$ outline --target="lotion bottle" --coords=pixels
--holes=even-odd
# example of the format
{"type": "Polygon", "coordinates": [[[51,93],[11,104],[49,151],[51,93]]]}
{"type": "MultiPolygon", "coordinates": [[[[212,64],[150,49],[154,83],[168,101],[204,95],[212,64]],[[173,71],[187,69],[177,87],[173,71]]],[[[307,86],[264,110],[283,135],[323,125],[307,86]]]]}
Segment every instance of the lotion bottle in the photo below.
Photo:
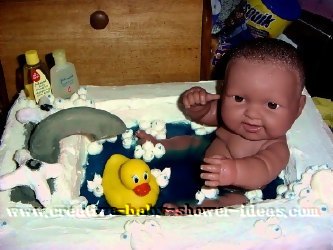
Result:
{"type": "Polygon", "coordinates": [[[36,103],[38,103],[39,99],[45,95],[51,94],[51,89],[49,81],[49,72],[45,64],[40,61],[38,54],[36,50],[29,50],[25,52],[26,65],[25,63],[24,68],[24,88],[27,99],[35,99],[36,103]]]}
{"type": "Polygon", "coordinates": [[[51,79],[51,85],[52,91],[54,96],[66,99],[71,97],[79,88],[79,84],[74,64],[67,62],[65,51],[62,49],[58,49],[52,52],[55,64],[51,69],[50,73],[51,79]]]}

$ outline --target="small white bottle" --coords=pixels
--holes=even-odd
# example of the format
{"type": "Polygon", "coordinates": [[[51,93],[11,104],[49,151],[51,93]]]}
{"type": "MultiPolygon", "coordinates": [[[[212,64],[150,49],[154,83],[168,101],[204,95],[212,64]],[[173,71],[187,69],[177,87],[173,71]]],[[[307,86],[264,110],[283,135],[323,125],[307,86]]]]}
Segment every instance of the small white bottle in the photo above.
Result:
{"type": "Polygon", "coordinates": [[[69,98],[79,89],[79,85],[77,76],[74,64],[67,62],[66,57],[65,51],[62,49],[58,49],[52,52],[55,63],[55,65],[51,68],[50,73],[51,86],[53,95],[56,97],[65,98],[63,99],[69,98]]]}

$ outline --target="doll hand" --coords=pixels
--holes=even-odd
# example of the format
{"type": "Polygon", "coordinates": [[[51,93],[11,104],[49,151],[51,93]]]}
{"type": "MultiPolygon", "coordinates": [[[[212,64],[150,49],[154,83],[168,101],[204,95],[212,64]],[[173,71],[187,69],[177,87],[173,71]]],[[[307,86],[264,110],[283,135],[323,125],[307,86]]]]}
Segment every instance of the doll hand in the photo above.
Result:
{"type": "Polygon", "coordinates": [[[221,97],[217,94],[211,94],[209,93],[204,89],[200,87],[193,87],[183,93],[182,98],[182,102],[185,107],[185,108],[189,108],[194,105],[204,105],[208,102],[212,101],[213,100],[217,100],[221,97]]]}
{"type": "Polygon", "coordinates": [[[223,158],[222,156],[214,156],[212,157],[208,157],[204,158],[204,164],[201,165],[201,169],[206,172],[201,174],[201,178],[205,181],[205,185],[209,187],[225,186],[232,185],[233,185],[234,181],[235,181],[237,172],[236,171],[236,165],[235,160],[223,158]]]}

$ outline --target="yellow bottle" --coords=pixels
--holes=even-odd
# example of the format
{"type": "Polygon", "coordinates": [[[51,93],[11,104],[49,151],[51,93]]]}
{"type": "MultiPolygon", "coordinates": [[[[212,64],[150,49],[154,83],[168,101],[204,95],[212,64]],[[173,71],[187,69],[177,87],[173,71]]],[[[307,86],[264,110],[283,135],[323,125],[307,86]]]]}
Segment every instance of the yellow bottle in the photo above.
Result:
{"type": "Polygon", "coordinates": [[[39,99],[45,95],[51,94],[51,89],[49,81],[49,76],[48,71],[46,67],[39,59],[38,54],[36,50],[27,50],[25,54],[26,63],[24,67],[24,87],[25,93],[28,99],[35,99],[36,103],[38,103],[39,99]]]}

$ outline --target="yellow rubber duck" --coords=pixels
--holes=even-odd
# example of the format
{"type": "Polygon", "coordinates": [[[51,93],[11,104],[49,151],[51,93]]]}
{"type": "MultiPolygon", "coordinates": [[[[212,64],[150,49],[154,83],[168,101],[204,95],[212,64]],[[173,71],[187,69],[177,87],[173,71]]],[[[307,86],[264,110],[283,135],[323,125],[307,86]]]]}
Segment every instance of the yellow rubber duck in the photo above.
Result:
{"type": "Polygon", "coordinates": [[[153,206],[155,205],[159,194],[159,187],[154,176],[151,173],[149,166],[141,159],[130,159],[120,154],[114,154],[108,159],[103,173],[102,182],[105,198],[110,206],[117,209],[117,211],[123,214],[133,214],[137,215],[142,214],[149,210],[153,206]]]}

